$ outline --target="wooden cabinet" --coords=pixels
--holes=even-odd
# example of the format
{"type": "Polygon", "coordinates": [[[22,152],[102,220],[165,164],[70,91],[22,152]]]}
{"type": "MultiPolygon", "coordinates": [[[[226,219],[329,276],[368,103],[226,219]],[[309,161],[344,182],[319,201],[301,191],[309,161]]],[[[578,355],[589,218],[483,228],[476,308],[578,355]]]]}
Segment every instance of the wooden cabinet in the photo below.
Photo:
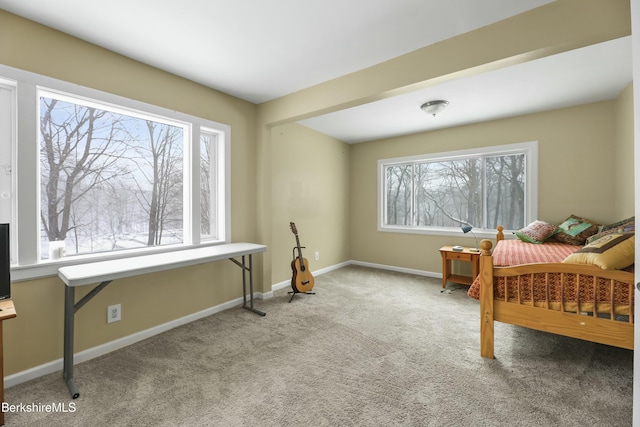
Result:
{"type": "Polygon", "coordinates": [[[440,249],[442,260],[442,287],[446,288],[447,281],[455,282],[460,284],[471,285],[476,276],[479,274],[479,261],[480,253],[475,251],[471,251],[470,248],[463,248],[459,251],[454,250],[452,246],[445,246],[440,249]],[[468,262],[472,264],[472,276],[468,276],[452,274],[452,261],[468,262]]]}
{"type": "MultiPolygon", "coordinates": [[[[16,312],[14,302],[10,299],[0,301],[0,403],[4,401],[4,387],[3,344],[3,321],[12,318],[16,317],[16,312]]],[[[4,412],[0,411],[0,425],[4,425],[4,412]]]]}

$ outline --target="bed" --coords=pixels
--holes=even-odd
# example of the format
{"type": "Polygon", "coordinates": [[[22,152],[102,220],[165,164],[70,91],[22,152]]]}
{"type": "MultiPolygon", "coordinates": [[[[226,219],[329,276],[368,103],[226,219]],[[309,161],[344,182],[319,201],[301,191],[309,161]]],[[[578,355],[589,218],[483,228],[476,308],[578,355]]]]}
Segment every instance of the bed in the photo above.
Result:
{"type": "Polygon", "coordinates": [[[634,276],[632,268],[621,270],[605,269],[594,265],[567,263],[561,262],[582,247],[560,243],[531,244],[518,240],[505,240],[502,227],[498,227],[495,249],[492,254],[492,241],[486,240],[481,241],[480,272],[467,293],[480,301],[480,314],[481,356],[494,359],[494,321],[502,322],[538,330],[633,350],[634,310],[634,276]]]}

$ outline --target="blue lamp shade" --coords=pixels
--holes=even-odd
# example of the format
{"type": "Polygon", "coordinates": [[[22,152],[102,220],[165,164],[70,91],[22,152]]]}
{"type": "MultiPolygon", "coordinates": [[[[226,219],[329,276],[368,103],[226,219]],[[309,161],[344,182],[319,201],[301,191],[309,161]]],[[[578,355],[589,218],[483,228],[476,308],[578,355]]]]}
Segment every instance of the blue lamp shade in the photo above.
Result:
{"type": "Polygon", "coordinates": [[[472,252],[480,252],[480,250],[478,247],[478,241],[477,237],[473,231],[472,232],[473,227],[469,225],[465,226],[460,228],[465,234],[471,232],[471,233],[474,237],[476,241],[476,247],[469,250],[472,252]]]}

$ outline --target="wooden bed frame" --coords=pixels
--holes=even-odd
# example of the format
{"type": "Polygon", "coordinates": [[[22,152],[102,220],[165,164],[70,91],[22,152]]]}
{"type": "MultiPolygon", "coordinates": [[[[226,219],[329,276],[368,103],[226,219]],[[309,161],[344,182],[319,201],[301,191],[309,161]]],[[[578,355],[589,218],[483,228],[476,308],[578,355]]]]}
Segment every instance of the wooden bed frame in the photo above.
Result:
{"type": "MultiPolygon", "coordinates": [[[[481,357],[494,358],[494,320],[506,323],[608,345],[630,349],[634,349],[634,322],[633,317],[634,273],[618,270],[604,270],[596,266],[564,263],[527,264],[508,267],[494,267],[491,252],[492,242],[484,239],[481,243],[480,270],[480,314],[481,357]],[[606,279],[613,286],[614,281],[621,282],[628,287],[630,305],[628,319],[614,320],[614,305],[612,301],[609,318],[598,317],[595,313],[588,315],[509,301],[494,299],[494,277],[516,277],[530,275],[536,273],[567,273],[591,276],[606,279]]],[[[505,239],[500,225],[496,238],[496,242],[505,239]]]]}

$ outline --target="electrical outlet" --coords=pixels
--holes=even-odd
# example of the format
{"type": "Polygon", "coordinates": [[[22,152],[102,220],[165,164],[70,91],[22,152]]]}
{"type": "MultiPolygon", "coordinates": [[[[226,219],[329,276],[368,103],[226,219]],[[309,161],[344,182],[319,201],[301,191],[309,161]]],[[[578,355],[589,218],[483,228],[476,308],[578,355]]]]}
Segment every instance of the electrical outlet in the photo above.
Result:
{"type": "Polygon", "coordinates": [[[320,259],[320,255],[319,251],[316,251],[315,254],[315,261],[318,261],[320,259]]]}
{"type": "Polygon", "coordinates": [[[112,305],[107,307],[107,323],[111,323],[113,322],[120,321],[121,319],[121,304],[115,304],[117,305],[112,305]]]}

